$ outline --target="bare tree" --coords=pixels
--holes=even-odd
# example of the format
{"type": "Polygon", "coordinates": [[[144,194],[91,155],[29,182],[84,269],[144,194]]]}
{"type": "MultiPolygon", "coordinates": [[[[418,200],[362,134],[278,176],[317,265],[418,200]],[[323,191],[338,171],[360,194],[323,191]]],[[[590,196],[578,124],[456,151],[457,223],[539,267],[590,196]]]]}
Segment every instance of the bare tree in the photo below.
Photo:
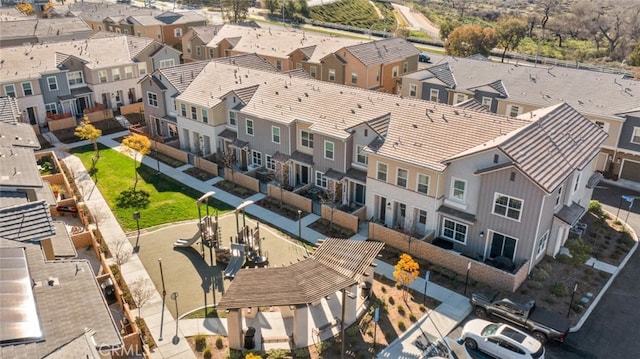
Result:
{"type": "Polygon", "coordinates": [[[228,148],[222,153],[222,157],[221,159],[224,167],[229,169],[231,172],[231,178],[232,186],[235,187],[235,180],[234,176],[235,174],[235,170],[237,166],[235,162],[235,153],[228,148]]]}
{"type": "Polygon", "coordinates": [[[558,8],[560,4],[560,0],[539,0],[537,3],[539,9],[539,13],[541,13],[542,17],[540,21],[540,25],[543,31],[545,30],[547,23],[551,16],[555,13],[558,8]]]}
{"type": "Polygon", "coordinates": [[[133,300],[135,303],[138,310],[138,317],[141,317],[141,310],[144,305],[150,300],[153,295],[154,291],[154,287],[150,283],[148,279],[139,278],[130,285],[128,286],[133,300]]]}
{"type": "Polygon", "coordinates": [[[287,163],[279,162],[275,162],[275,169],[273,170],[274,178],[273,180],[277,183],[280,190],[279,200],[280,210],[283,206],[283,193],[285,185],[287,182],[289,171],[289,167],[287,163]]]}
{"type": "Polygon", "coordinates": [[[118,269],[120,269],[121,265],[126,263],[132,256],[132,252],[131,247],[126,238],[119,237],[114,244],[110,251],[112,255],[116,262],[118,269]]]}
{"type": "Polygon", "coordinates": [[[608,42],[608,56],[613,57],[617,46],[618,46],[621,39],[623,29],[624,29],[622,16],[625,9],[620,7],[616,7],[611,9],[603,8],[598,13],[596,21],[599,29],[602,35],[608,42]],[[603,11],[605,10],[610,10],[607,12],[603,11]]]}
{"type": "Polygon", "coordinates": [[[336,188],[337,183],[335,181],[331,181],[327,187],[320,197],[321,204],[327,205],[330,209],[330,227],[329,229],[332,233],[334,223],[333,221],[334,209],[335,211],[337,193],[336,188]]]}

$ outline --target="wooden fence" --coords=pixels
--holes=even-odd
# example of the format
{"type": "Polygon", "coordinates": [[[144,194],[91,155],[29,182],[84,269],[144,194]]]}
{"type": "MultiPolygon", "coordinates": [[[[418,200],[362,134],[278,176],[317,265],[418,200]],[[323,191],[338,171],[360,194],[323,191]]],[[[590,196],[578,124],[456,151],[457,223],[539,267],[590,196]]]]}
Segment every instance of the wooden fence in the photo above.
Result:
{"type": "Polygon", "coordinates": [[[359,218],[353,215],[334,208],[332,214],[332,207],[324,204],[321,207],[321,217],[326,220],[331,221],[336,224],[340,226],[351,230],[357,233],[359,224],[359,218]]]}
{"type": "Polygon", "coordinates": [[[280,199],[281,190],[282,192],[282,198],[283,202],[293,206],[305,212],[310,213],[312,212],[312,200],[303,196],[297,194],[286,190],[282,190],[279,187],[268,183],[267,188],[267,195],[278,200],[280,199]]]}
{"type": "Polygon", "coordinates": [[[195,160],[195,167],[205,171],[214,175],[214,176],[218,176],[218,164],[214,162],[209,161],[203,158],[200,157],[195,160]]]}
{"type": "Polygon", "coordinates": [[[260,192],[260,187],[259,180],[255,178],[249,176],[235,171],[233,174],[231,170],[225,170],[224,173],[225,180],[233,182],[236,184],[246,188],[256,193],[260,192]]]}
{"type": "Polygon", "coordinates": [[[68,117],[66,118],[59,119],[53,120],[47,117],[47,123],[50,131],[55,131],[70,128],[76,127],[77,123],[75,117],[68,117]]]}
{"type": "Polygon", "coordinates": [[[135,113],[142,113],[144,110],[144,104],[143,102],[139,102],[137,103],[133,103],[128,105],[124,105],[119,107],[121,115],[123,115],[135,113]]]}

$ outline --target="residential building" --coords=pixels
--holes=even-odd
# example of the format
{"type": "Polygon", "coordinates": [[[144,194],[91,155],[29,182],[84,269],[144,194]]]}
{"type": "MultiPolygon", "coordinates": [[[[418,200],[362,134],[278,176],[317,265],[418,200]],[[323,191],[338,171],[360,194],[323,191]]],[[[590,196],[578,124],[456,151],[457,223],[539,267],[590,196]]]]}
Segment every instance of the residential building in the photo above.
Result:
{"type": "Polygon", "coordinates": [[[98,104],[116,110],[122,105],[138,102],[142,97],[137,83],[139,78],[158,68],[179,63],[179,51],[149,39],[110,34],[80,41],[43,44],[7,48],[0,52],[0,59],[7,74],[0,82],[0,96],[14,97],[18,99],[19,107],[24,113],[23,120],[33,125],[46,126],[47,114],[58,115],[80,116],[88,109],[94,108],[98,104]]]}
{"type": "Polygon", "coordinates": [[[14,21],[3,21],[0,33],[0,48],[13,46],[17,46],[55,42],[60,42],[87,39],[91,36],[91,30],[85,22],[78,18],[74,17],[62,17],[64,18],[46,19],[41,19],[27,18],[14,21]]]}
{"type": "Polygon", "coordinates": [[[209,26],[203,26],[193,27],[184,34],[182,38],[183,60],[186,62],[191,62],[196,61],[207,60],[215,58],[214,53],[214,49],[207,48],[207,46],[217,33],[224,25],[211,25],[209,26]]]}
{"type": "Polygon", "coordinates": [[[596,170],[604,172],[607,177],[640,183],[640,118],[638,114],[640,103],[634,100],[640,91],[640,82],[623,78],[619,75],[567,68],[497,63],[477,58],[460,58],[448,57],[426,69],[403,76],[400,95],[443,103],[456,104],[474,98],[492,112],[512,117],[561,102],[566,102],[606,131],[609,135],[603,146],[596,163],[596,170]]]}

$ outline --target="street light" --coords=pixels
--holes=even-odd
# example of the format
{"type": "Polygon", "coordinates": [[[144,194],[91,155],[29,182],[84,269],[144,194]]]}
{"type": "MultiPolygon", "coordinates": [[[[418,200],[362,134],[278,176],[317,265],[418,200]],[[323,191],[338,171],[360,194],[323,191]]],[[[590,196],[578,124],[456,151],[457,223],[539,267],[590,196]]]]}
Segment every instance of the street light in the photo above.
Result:
{"type": "Polygon", "coordinates": [[[465,285],[464,294],[466,297],[467,291],[468,282],[470,267],[471,269],[471,262],[469,262],[467,266],[466,276],[465,281],[465,285]]]}
{"type": "Polygon", "coordinates": [[[140,233],[140,224],[139,226],[140,213],[137,211],[136,210],[133,214],[133,219],[136,220],[137,228],[137,239],[139,239],[140,233]]]}
{"type": "Polygon", "coordinates": [[[302,241],[301,232],[301,216],[302,212],[299,208],[297,212],[298,214],[298,240],[302,241]]]}
{"type": "Polygon", "coordinates": [[[178,296],[178,292],[173,292],[171,295],[171,299],[175,301],[176,317],[176,333],[173,340],[174,340],[175,343],[178,336],[178,323],[179,319],[178,304],[177,300],[178,296]]]}
{"type": "Polygon", "coordinates": [[[158,261],[160,269],[162,288],[162,300],[161,321],[161,325],[160,330],[159,341],[162,341],[163,321],[164,317],[165,300],[166,298],[166,292],[163,273],[162,262],[162,258],[158,258],[158,261]]]}
{"type": "Polygon", "coordinates": [[[423,297],[423,306],[426,305],[426,297],[427,287],[430,277],[430,271],[427,271],[425,275],[425,283],[423,297]]]}

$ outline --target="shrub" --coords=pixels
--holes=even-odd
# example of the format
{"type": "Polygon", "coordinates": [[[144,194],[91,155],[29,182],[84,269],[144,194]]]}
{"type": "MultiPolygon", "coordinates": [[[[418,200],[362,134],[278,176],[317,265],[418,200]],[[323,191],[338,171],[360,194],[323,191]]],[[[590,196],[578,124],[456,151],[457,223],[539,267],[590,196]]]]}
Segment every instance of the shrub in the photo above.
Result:
{"type": "Polygon", "coordinates": [[[251,352],[250,352],[245,355],[245,359],[262,359],[262,356],[258,354],[251,352]]]}
{"type": "Polygon", "coordinates": [[[399,315],[404,316],[405,316],[406,313],[404,308],[400,303],[399,305],[398,303],[397,308],[399,315]]]}
{"type": "Polygon", "coordinates": [[[267,359],[283,359],[287,358],[288,352],[287,350],[283,349],[272,349],[274,350],[269,350],[267,353],[267,359]]]}
{"type": "Polygon", "coordinates": [[[584,309],[584,307],[582,303],[578,302],[579,303],[574,303],[571,308],[573,312],[577,313],[579,314],[580,312],[581,314],[584,309]]]}
{"type": "Polygon", "coordinates": [[[549,291],[550,289],[551,294],[552,294],[557,297],[564,297],[569,295],[569,290],[564,284],[559,282],[556,282],[551,285],[549,291]]]}
{"type": "Polygon", "coordinates": [[[202,352],[205,349],[206,345],[206,336],[202,335],[203,334],[199,334],[194,337],[194,342],[196,351],[202,352]]]}
{"type": "Polygon", "coordinates": [[[216,348],[218,349],[222,349],[223,347],[224,346],[222,337],[217,337],[215,343],[216,348]]]}
{"type": "Polygon", "coordinates": [[[601,217],[603,212],[602,210],[602,206],[600,202],[596,200],[591,200],[589,204],[589,212],[590,212],[598,216],[599,217],[601,217]]]}
{"type": "Polygon", "coordinates": [[[400,331],[403,332],[406,330],[406,326],[404,322],[405,321],[399,320],[397,324],[400,331]]]}
{"type": "Polygon", "coordinates": [[[539,268],[543,270],[548,273],[552,272],[553,267],[552,267],[551,263],[545,262],[546,263],[541,263],[535,268],[539,268]]]}
{"type": "Polygon", "coordinates": [[[543,288],[544,286],[545,285],[541,282],[535,281],[528,281],[527,283],[527,287],[533,290],[538,290],[543,288]]]}
{"type": "Polygon", "coordinates": [[[322,353],[327,350],[331,347],[331,342],[326,341],[322,341],[317,347],[317,349],[318,353],[322,353]]]}
{"type": "Polygon", "coordinates": [[[424,305],[420,304],[419,309],[419,310],[424,313],[428,310],[427,309],[424,305]]]}
{"type": "Polygon", "coordinates": [[[385,286],[382,286],[381,289],[382,293],[386,293],[387,291],[387,290],[385,286]]]}
{"type": "Polygon", "coordinates": [[[306,359],[310,358],[309,350],[306,348],[297,348],[299,349],[295,349],[293,353],[294,354],[294,358],[301,359],[306,359]]]}
{"type": "Polygon", "coordinates": [[[389,301],[388,299],[389,304],[394,305],[395,305],[395,299],[393,297],[389,297],[389,301]]]}
{"type": "Polygon", "coordinates": [[[558,298],[553,295],[550,296],[546,297],[545,296],[544,301],[545,301],[550,304],[557,304],[558,302],[558,298]]]}
{"type": "Polygon", "coordinates": [[[543,282],[549,279],[549,273],[542,268],[538,267],[535,267],[532,271],[531,275],[531,279],[534,281],[543,282]]]}
{"type": "Polygon", "coordinates": [[[356,325],[354,325],[346,329],[346,334],[351,337],[355,337],[356,335],[360,334],[359,327],[356,325]]]}
{"type": "Polygon", "coordinates": [[[206,359],[211,359],[212,357],[212,353],[210,348],[205,348],[203,352],[203,357],[206,359]]]}
{"type": "Polygon", "coordinates": [[[412,313],[409,316],[409,320],[413,323],[415,323],[417,320],[416,316],[412,313]]]}

